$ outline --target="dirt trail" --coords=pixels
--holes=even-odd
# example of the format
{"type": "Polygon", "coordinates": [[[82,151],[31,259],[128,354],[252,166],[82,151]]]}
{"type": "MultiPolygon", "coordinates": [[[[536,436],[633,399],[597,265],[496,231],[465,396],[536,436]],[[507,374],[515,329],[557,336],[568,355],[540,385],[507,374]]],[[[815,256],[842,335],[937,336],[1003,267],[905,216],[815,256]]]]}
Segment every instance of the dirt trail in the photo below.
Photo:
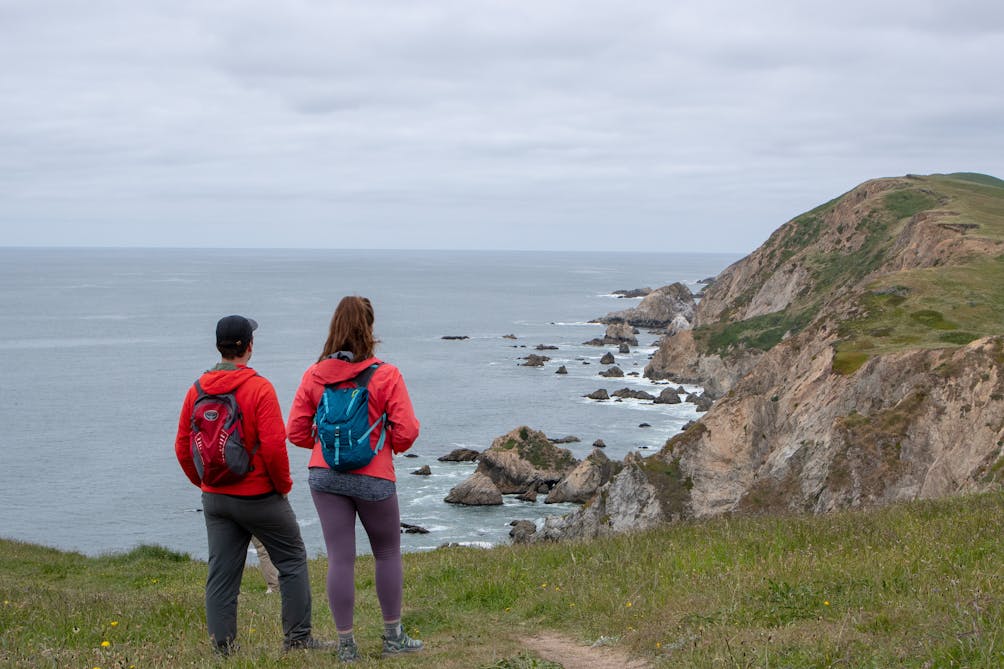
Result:
{"type": "Polygon", "coordinates": [[[561,664],[566,669],[651,669],[652,665],[643,660],[631,658],[621,651],[607,646],[583,646],[565,637],[552,633],[545,633],[523,639],[523,644],[544,659],[561,664]]]}

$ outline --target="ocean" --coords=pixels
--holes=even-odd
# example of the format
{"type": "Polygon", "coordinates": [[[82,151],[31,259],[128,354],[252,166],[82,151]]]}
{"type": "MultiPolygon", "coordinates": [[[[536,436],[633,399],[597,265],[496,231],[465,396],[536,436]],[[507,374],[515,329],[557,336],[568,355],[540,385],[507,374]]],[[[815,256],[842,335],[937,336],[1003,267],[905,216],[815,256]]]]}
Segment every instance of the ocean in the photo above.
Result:
{"type": "MultiPolygon", "coordinates": [[[[599,358],[611,348],[582,345],[605,329],[587,321],[638,304],[638,299],[618,299],[611,291],[683,282],[696,291],[701,279],[715,275],[739,257],[724,254],[439,251],[94,249],[0,249],[0,491],[0,536],[96,555],[127,550],[141,544],[157,544],[204,560],[206,543],[199,492],[180,471],[172,448],[182,396],[201,372],[215,364],[214,329],[218,317],[237,312],[259,321],[251,366],[274,383],[285,417],[302,373],[318,357],[335,304],[347,293],[368,296],[375,306],[379,357],[400,367],[423,429],[410,458],[396,458],[402,521],[429,529],[429,534],[404,534],[404,551],[427,550],[446,543],[491,545],[507,541],[510,521],[570,512],[575,506],[521,502],[509,497],[501,508],[446,505],[442,498],[475,470],[475,464],[441,463],[437,458],[460,446],[483,450],[497,437],[525,424],[552,437],[578,436],[582,441],[566,445],[580,460],[589,454],[596,439],[604,440],[608,457],[621,460],[629,451],[653,452],[696,415],[692,404],[656,405],[635,400],[596,402],[582,396],[599,388],[637,387],[658,394],[660,387],[641,377],[602,378],[599,358]],[[557,346],[542,369],[519,366],[537,345],[557,346]],[[427,464],[432,476],[410,474],[427,464]],[[564,364],[569,374],[554,374],[564,364]]],[[[321,532],[306,484],[308,451],[289,446],[294,488],[290,495],[310,556],[324,554],[321,532]]],[[[657,336],[643,331],[629,356],[615,355],[624,372],[642,372],[657,336]]],[[[370,551],[360,529],[359,551],[370,551]]]]}

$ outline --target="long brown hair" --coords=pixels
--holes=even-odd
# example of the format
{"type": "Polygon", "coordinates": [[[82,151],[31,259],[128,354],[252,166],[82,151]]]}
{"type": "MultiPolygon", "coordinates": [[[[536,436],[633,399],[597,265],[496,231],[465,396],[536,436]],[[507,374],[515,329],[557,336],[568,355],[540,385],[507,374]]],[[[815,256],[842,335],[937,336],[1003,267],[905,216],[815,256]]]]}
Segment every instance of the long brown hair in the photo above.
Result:
{"type": "Polygon", "coordinates": [[[318,362],[340,351],[350,351],[357,362],[373,357],[376,343],[373,333],[374,311],[369,298],[357,296],[345,296],[339,303],[331,319],[328,336],[318,362]]]}

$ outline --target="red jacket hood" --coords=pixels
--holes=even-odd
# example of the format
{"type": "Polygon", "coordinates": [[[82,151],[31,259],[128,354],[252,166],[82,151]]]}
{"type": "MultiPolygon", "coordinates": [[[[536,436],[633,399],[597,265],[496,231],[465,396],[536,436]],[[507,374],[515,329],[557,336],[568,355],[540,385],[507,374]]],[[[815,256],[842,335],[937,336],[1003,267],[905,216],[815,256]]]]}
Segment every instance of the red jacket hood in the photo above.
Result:
{"type": "Polygon", "coordinates": [[[216,394],[227,393],[232,391],[248,379],[256,375],[255,369],[243,366],[238,366],[236,370],[215,369],[205,372],[199,379],[199,383],[203,390],[208,394],[216,394]]]}
{"type": "Polygon", "coordinates": [[[347,362],[339,359],[329,358],[321,361],[314,366],[313,375],[321,384],[326,385],[346,381],[356,376],[373,364],[383,362],[374,357],[358,362],[347,362]]]}

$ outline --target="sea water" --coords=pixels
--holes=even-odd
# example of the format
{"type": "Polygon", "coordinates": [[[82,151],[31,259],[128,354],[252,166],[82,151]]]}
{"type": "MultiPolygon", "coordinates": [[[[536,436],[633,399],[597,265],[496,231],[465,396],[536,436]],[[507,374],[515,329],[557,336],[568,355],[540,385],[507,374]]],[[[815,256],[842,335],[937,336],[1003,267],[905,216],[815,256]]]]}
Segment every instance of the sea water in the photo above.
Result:
{"type": "MultiPolygon", "coordinates": [[[[652,453],[697,415],[693,404],[657,405],[637,400],[597,402],[583,396],[601,387],[613,391],[626,386],[658,394],[662,387],[640,376],[658,336],[643,331],[629,355],[617,354],[615,347],[586,346],[605,327],[588,322],[607,313],[637,305],[638,299],[619,299],[612,292],[618,290],[683,282],[696,291],[701,279],[717,274],[737,256],[668,253],[453,252],[453,251],[0,249],[0,536],[96,555],[153,543],[205,558],[206,542],[199,492],[181,472],[172,449],[182,399],[189,385],[218,360],[214,345],[215,320],[232,312],[255,318],[260,324],[250,365],[274,383],[285,416],[303,371],[318,358],[336,302],[349,293],[371,298],[376,314],[377,356],[400,367],[422,425],[420,437],[410,452],[417,457],[395,457],[402,521],[430,530],[402,536],[404,551],[427,550],[446,543],[490,545],[506,541],[511,521],[569,513],[575,505],[522,502],[508,496],[501,507],[461,507],[442,501],[477,465],[439,462],[437,458],[460,446],[484,451],[494,439],[524,424],[556,438],[574,435],[582,440],[566,445],[578,459],[592,452],[592,442],[602,438],[607,456],[619,460],[632,450],[652,453]],[[599,357],[613,349],[620,368],[640,375],[610,379],[599,376],[599,357]],[[522,358],[534,352],[552,359],[541,368],[521,367],[522,358]],[[410,473],[428,464],[430,477],[410,473]],[[557,346],[557,350],[535,351],[536,345],[557,346]]],[[[306,483],[309,450],[289,446],[294,488],[290,496],[310,555],[323,554],[323,539],[306,483]]],[[[369,552],[360,529],[358,552],[369,552]]]]}

